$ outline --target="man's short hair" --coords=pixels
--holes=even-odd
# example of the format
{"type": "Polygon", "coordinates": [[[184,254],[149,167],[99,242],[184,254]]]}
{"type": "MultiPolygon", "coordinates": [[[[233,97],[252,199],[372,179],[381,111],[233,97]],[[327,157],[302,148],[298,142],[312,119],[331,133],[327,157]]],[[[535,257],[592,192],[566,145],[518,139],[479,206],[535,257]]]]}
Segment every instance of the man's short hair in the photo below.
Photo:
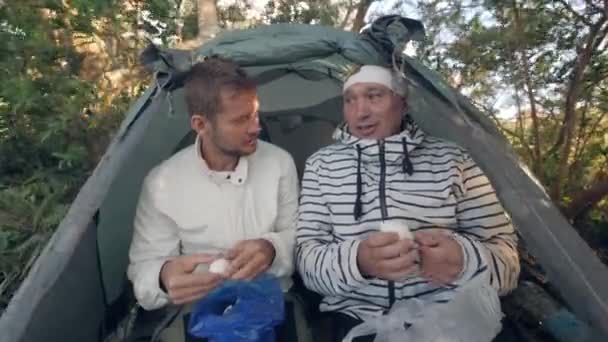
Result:
{"type": "Polygon", "coordinates": [[[191,69],[185,81],[185,95],[188,111],[190,115],[203,115],[209,118],[213,118],[222,110],[221,105],[221,92],[226,91],[237,93],[243,91],[251,91],[255,90],[255,83],[239,65],[228,59],[217,57],[209,57],[205,61],[196,63],[191,69]]]}

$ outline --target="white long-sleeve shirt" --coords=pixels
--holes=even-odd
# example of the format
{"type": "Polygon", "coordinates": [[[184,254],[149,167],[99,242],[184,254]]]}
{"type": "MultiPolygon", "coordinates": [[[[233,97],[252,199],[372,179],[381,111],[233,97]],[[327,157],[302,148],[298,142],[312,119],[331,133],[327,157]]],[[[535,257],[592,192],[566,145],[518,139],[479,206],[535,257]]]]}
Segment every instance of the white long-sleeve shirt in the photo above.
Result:
{"type": "Polygon", "coordinates": [[[133,282],[135,295],[140,305],[148,311],[169,304],[169,296],[159,288],[159,273],[164,262],[175,256],[199,253],[215,253],[229,250],[240,240],[262,238],[269,240],[275,248],[276,255],[269,272],[280,278],[283,289],[287,290],[291,285],[290,277],[293,271],[293,253],[298,202],[298,182],[296,169],[292,158],[285,150],[259,140],[257,149],[252,155],[241,157],[234,171],[228,172],[218,172],[210,170],[200,153],[200,145],[198,139],[195,144],[182,150],[150,171],[143,184],[134,224],[134,233],[129,254],[128,278],[133,282]]]}

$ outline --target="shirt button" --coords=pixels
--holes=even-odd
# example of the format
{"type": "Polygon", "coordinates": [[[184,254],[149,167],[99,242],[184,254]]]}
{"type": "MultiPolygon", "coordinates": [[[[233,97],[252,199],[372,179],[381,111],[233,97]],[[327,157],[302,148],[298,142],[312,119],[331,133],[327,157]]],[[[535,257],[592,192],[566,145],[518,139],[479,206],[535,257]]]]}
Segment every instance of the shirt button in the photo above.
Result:
{"type": "Polygon", "coordinates": [[[229,179],[227,180],[231,179],[231,175],[227,175],[226,179],[229,179]]]}
{"type": "Polygon", "coordinates": [[[238,181],[240,184],[242,181],[242,179],[239,178],[238,181]]]}

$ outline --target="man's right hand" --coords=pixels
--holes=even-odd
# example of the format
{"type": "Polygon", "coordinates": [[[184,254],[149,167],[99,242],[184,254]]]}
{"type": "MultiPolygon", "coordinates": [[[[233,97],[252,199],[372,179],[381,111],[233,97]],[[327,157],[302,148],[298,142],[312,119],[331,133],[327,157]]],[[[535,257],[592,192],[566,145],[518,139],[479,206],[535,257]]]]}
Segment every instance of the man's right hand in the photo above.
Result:
{"type": "Polygon", "coordinates": [[[371,234],[359,244],[358,251],[357,260],[360,272],[365,276],[372,276],[380,279],[398,281],[418,271],[416,246],[413,240],[406,239],[400,240],[397,233],[390,232],[379,232],[371,234]]]}
{"type": "Polygon", "coordinates": [[[160,273],[160,280],[171,300],[175,304],[182,304],[194,301],[205,296],[224,280],[222,275],[206,272],[193,272],[197,265],[210,263],[216,258],[208,254],[196,254],[176,257],[164,263],[160,273]]]}

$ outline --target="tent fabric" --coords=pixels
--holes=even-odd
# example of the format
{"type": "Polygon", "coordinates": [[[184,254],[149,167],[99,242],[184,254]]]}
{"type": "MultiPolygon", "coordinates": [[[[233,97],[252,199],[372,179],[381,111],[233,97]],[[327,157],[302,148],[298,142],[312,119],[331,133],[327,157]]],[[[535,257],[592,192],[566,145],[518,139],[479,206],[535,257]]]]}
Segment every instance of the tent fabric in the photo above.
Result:
{"type": "Polygon", "coordinates": [[[490,178],[530,251],[539,259],[549,278],[576,314],[595,328],[599,335],[608,336],[608,271],[553,205],[544,191],[519,161],[496,127],[464,97],[456,92],[435,73],[413,58],[401,54],[400,49],[408,38],[419,38],[423,31],[419,23],[397,17],[388,17],[378,21],[362,35],[322,26],[277,24],[243,31],[226,32],[193,51],[180,51],[149,46],[142,54],[142,61],[155,75],[155,82],[131,109],[101,161],[78,195],[69,211],[0,320],[0,342],[37,341],[41,334],[63,331],[63,341],[79,341],[79,337],[91,334],[89,324],[74,327],[72,336],[57,326],[71,318],[105,310],[126,291],[125,273],[134,212],[143,178],[152,167],[175,152],[187,139],[189,128],[182,88],[184,76],[193,63],[215,54],[233,59],[244,67],[258,82],[262,118],[268,140],[291,152],[300,171],[305,160],[312,152],[331,142],[331,131],[341,120],[341,84],[353,66],[360,64],[393,64],[393,57],[411,83],[410,113],[426,132],[451,140],[465,147],[490,178]],[[77,252],[96,228],[100,272],[74,274],[74,260],[84,254],[77,252]],[[56,303],[70,303],[69,291],[58,291],[66,286],[73,292],[78,282],[90,297],[80,296],[74,304],[61,307],[56,303]],[[97,225],[91,223],[97,217],[97,225]]]}
{"type": "MultiPolygon", "coordinates": [[[[263,118],[296,122],[304,118],[323,119],[335,123],[340,120],[341,107],[339,87],[353,66],[361,64],[393,64],[394,57],[411,84],[410,113],[428,133],[454,141],[467,149],[488,175],[531,251],[536,255],[564,298],[580,316],[608,335],[608,288],[602,285],[608,280],[608,272],[591,250],[554,206],[542,188],[519,160],[497,128],[465,98],[454,90],[438,75],[413,58],[403,55],[399,51],[407,39],[422,34],[420,27],[399,17],[393,16],[380,19],[360,36],[328,27],[283,24],[227,33],[207,43],[186,55],[182,52],[153,49],[145,54],[148,67],[157,72],[167,92],[179,88],[184,74],[192,64],[209,56],[218,55],[232,59],[246,68],[259,81],[263,118]]],[[[288,148],[300,163],[305,155],[288,148]]],[[[320,132],[307,131],[321,139],[320,132]]]]}

